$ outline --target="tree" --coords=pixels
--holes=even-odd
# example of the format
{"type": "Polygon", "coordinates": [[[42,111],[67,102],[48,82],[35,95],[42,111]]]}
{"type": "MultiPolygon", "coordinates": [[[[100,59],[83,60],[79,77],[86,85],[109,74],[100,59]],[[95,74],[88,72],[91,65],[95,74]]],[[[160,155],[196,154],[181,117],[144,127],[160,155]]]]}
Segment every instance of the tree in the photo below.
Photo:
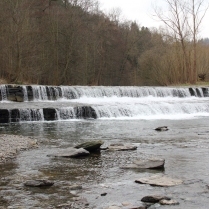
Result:
{"type": "Polygon", "coordinates": [[[188,82],[194,84],[196,83],[197,79],[197,39],[201,23],[208,9],[208,4],[206,7],[204,4],[204,0],[188,0],[190,1],[182,0],[165,0],[166,4],[167,4],[169,9],[168,13],[163,12],[155,8],[155,12],[157,16],[168,28],[171,32],[170,34],[176,42],[180,42],[181,46],[181,49],[183,53],[184,62],[182,70],[182,77],[184,78],[184,82],[188,82]]]}

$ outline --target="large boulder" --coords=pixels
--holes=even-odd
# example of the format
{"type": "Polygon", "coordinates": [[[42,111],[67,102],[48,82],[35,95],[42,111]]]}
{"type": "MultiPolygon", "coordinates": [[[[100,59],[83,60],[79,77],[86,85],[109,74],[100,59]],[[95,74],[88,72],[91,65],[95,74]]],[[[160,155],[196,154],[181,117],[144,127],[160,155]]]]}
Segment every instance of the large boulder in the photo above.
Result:
{"type": "Polygon", "coordinates": [[[51,157],[56,157],[69,158],[73,158],[89,155],[90,153],[88,151],[82,148],[77,149],[72,147],[65,149],[60,149],[55,153],[49,154],[46,156],[51,157]]]}
{"type": "Polygon", "coordinates": [[[100,149],[101,145],[105,144],[103,143],[105,142],[99,140],[97,141],[93,141],[85,142],[74,147],[74,148],[79,149],[77,148],[82,148],[90,152],[92,152],[96,151],[100,149]]]}

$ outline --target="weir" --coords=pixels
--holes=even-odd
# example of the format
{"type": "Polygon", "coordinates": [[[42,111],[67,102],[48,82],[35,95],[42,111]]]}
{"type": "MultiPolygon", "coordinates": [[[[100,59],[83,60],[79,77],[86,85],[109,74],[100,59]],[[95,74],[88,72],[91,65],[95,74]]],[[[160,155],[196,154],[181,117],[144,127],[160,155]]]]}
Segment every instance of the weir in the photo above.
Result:
{"type": "Polygon", "coordinates": [[[69,100],[73,99],[77,99],[84,96],[87,97],[92,97],[96,98],[101,97],[114,97],[112,96],[121,97],[146,97],[150,96],[157,97],[189,97],[193,96],[198,97],[209,97],[209,87],[137,87],[133,86],[127,87],[120,86],[116,87],[92,86],[53,86],[33,85],[29,86],[25,85],[0,85],[0,102],[9,101],[25,102],[30,101],[51,101],[63,99],[67,99],[69,100]]]}
{"type": "Polygon", "coordinates": [[[141,87],[131,86],[127,87],[121,86],[114,87],[94,86],[63,86],[21,85],[0,85],[0,123],[36,121],[56,121],[78,119],[160,119],[164,118],[167,119],[175,117],[180,118],[209,116],[209,87],[141,87]]]}

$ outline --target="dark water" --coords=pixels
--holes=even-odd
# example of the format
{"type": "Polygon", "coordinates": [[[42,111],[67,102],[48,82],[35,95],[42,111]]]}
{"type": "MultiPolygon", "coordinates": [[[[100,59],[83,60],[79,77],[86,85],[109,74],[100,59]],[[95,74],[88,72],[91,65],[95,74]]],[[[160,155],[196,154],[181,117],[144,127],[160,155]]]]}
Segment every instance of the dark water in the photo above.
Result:
{"type": "Polygon", "coordinates": [[[114,204],[119,205],[123,202],[129,202],[135,205],[141,205],[141,198],[147,195],[167,195],[178,201],[181,204],[177,206],[159,206],[159,208],[168,208],[209,209],[209,166],[208,162],[209,156],[209,143],[208,139],[209,129],[209,117],[186,120],[87,120],[46,123],[29,123],[11,124],[2,128],[1,133],[31,136],[38,139],[40,148],[22,152],[13,163],[6,164],[0,167],[1,172],[0,175],[1,180],[0,185],[0,205],[4,208],[56,208],[57,205],[67,203],[74,196],[70,193],[69,186],[75,184],[83,185],[83,190],[77,195],[87,198],[91,208],[101,209],[114,204]],[[86,141],[99,139],[105,142],[104,146],[113,143],[133,143],[139,148],[135,151],[116,152],[104,151],[93,154],[88,157],[79,159],[55,159],[47,157],[47,154],[59,148],[64,148],[78,144],[86,141]],[[165,171],[135,170],[129,170],[119,169],[123,166],[137,158],[148,158],[153,157],[165,158],[165,171]],[[152,175],[158,173],[162,173],[170,177],[182,179],[184,184],[167,188],[136,184],[134,181],[139,178],[152,175]],[[39,179],[46,178],[55,181],[55,185],[47,189],[32,189],[23,186],[23,182],[30,179],[39,179]],[[155,128],[166,124],[170,130],[166,132],[155,132],[155,128]],[[102,193],[107,193],[107,196],[101,196],[102,193]]]}

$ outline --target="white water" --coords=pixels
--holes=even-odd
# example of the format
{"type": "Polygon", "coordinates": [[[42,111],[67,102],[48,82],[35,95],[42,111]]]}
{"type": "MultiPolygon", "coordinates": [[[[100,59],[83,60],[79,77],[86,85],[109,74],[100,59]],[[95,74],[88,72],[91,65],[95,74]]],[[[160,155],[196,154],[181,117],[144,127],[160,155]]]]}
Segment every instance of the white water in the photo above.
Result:
{"type": "Polygon", "coordinates": [[[34,101],[37,101],[48,100],[46,89],[46,86],[40,86],[36,85],[38,86],[32,86],[33,95],[34,99],[34,101]]]}
{"type": "MultiPolygon", "coordinates": [[[[119,86],[115,87],[99,86],[61,86],[57,87],[51,86],[47,86],[33,85],[32,88],[34,97],[34,101],[42,101],[62,99],[70,100],[73,99],[77,99],[81,97],[95,98],[112,97],[114,96],[119,97],[146,97],[150,96],[157,97],[190,97],[191,95],[189,88],[183,88],[161,87],[135,87],[131,86],[127,87],[119,86]],[[47,93],[47,88],[48,90],[48,96],[47,93]]],[[[199,96],[204,97],[203,93],[201,88],[193,88],[195,96],[199,96]]]]}
{"type": "Polygon", "coordinates": [[[78,98],[85,96],[91,98],[91,97],[96,98],[101,97],[110,97],[114,96],[121,97],[145,97],[149,96],[158,97],[165,97],[169,96],[178,97],[187,97],[191,96],[191,95],[188,88],[175,88],[155,87],[135,87],[131,86],[127,87],[120,86],[116,87],[111,87],[97,86],[93,87],[83,86],[63,86],[61,87],[62,93],[62,98],[69,99],[73,98],[71,97],[78,98]]]}
{"type": "MultiPolygon", "coordinates": [[[[146,120],[155,119],[189,119],[197,117],[209,117],[209,98],[191,97],[184,98],[170,97],[155,97],[151,96],[142,98],[119,97],[113,96],[115,97],[94,98],[82,97],[78,99],[72,100],[71,103],[75,103],[76,105],[80,105],[84,104],[91,107],[95,110],[96,114],[99,119],[118,119],[122,120],[127,119],[148,119],[146,120]]],[[[60,115],[65,115],[57,118],[63,120],[74,118],[73,108],[63,108],[57,111],[60,111],[60,115]]],[[[68,104],[68,100],[62,100],[61,104],[68,104]]]]}
{"type": "MultiPolygon", "coordinates": [[[[44,120],[43,112],[43,108],[55,108],[56,112],[57,120],[69,120],[76,119],[76,109],[73,107],[87,106],[92,107],[95,112],[98,119],[116,119],[120,120],[133,119],[186,119],[198,117],[209,117],[209,97],[208,92],[209,88],[202,88],[198,87],[192,88],[158,87],[107,87],[101,86],[97,87],[79,86],[62,86],[58,87],[48,86],[42,86],[34,85],[32,88],[34,99],[31,103],[25,104],[20,104],[20,121],[33,121],[44,120]]],[[[1,85],[1,93],[5,101],[7,97],[5,85],[1,85]]],[[[27,88],[23,86],[24,97],[24,101],[28,101],[27,92],[27,88]]]]}
{"type": "Polygon", "coordinates": [[[19,109],[20,117],[20,122],[27,121],[44,121],[44,119],[43,110],[41,109],[42,110],[36,109],[19,109]]]}
{"type": "Polygon", "coordinates": [[[27,90],[26,86],[22,86],[24,97],[24,102],[28,102],[28,97],[27,90]]]}
{"type": "Polygon", "coordinates": [[[1,99],[2,102],[7,101],[7,92],[6,85],[0,85],[0,89],[2,100],[1,99]]]}
{"type": "Polygon", "coordinates": [[[57,118],[59,121],[64,120],[66,120],[75,119],[76,117],[73,107],[67,107],[69,108],[64,108],[56,109],[56,112],[57,118]]]}

